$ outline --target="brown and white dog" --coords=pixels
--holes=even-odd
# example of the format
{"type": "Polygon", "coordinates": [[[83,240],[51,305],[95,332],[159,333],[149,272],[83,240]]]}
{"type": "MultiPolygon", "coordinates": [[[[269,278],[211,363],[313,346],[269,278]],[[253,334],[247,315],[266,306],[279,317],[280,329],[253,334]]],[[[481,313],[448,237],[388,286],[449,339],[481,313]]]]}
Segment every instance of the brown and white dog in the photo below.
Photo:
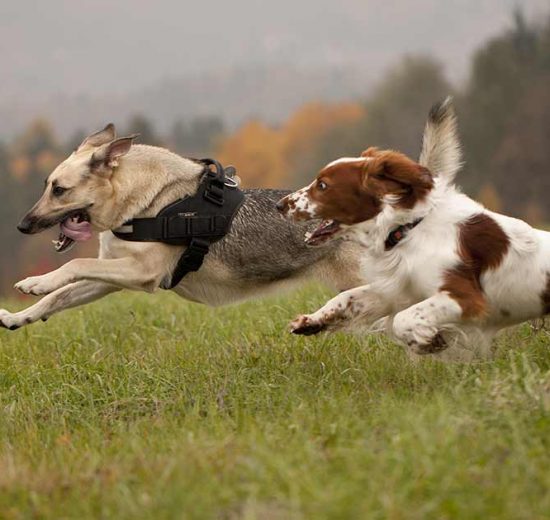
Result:
{"type": "Polygon", "coordinates": [[[362,244],[361,276],[371,283],[341,293],[312,314],[300,316],[290,324],[294,334],[314,334],[322,330],[335,330],[359,325],[375,329],[382,325],[388,334],[415,354],[442,354],[443,358],[465,359],[464,350],[470,355],[486,355],[493,335],[501,328],[550,313],[550,233],[532,228],[523,221],[491,212],[459,191],[452,182],[460,166],[460,149],[456,131],[456,119],[450,99],[432,109],[424,137],[423,152],[418,163],[398,152],[369,148],[360,157],[339,159],[327,165],[310,185],[282,199],[278,204],[279,210],[289,218],[296,220],[322,219],[321,223],[305,240],[310,246],[317,246],[340,237],[362,244]],[[449,347],[456,347],[463,352],[456,356],[449,347]],[[430,153],[437,141],[438,154],[430,153]]]}

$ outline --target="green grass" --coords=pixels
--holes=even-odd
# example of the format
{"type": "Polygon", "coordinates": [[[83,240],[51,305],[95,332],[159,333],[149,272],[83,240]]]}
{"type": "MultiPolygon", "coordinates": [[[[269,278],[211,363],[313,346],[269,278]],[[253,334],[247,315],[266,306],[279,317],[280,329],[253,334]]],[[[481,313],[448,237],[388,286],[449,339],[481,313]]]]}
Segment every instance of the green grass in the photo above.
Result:
{"type": "Polygon", "coordinates": [[[0,331],[0,518],[63,518],[307,519],[550,518],[550,334],[524,326],[500,341],[495,361],[474,365],[446,365],[430,360],[413,365],[398,347],[381,339],[343,336],[296,338],[286,332],[287,321],[300,311],[312,310],[325,296],[311,289],[291,297],[214,310],[186,303],[172,295],[119,295],[15,332],[0,331]]]}

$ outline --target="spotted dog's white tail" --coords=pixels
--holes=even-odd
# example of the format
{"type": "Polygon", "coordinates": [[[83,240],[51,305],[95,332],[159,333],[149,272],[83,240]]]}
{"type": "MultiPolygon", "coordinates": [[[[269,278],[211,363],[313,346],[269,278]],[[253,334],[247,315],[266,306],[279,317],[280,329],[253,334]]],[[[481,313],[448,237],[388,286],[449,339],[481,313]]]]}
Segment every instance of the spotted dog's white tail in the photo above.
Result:
{"type": "Polygon", "coordinates": [[[436,104],[431,108],[426,126],[424,131],[422,147],[419,163],[429,169],[433,174],[442,178],[448,183],[452,183],[456,174],[462,165],[462,152],[457,130],[457,120],[451,97],[447,97],[444,101],[436,104]]]}

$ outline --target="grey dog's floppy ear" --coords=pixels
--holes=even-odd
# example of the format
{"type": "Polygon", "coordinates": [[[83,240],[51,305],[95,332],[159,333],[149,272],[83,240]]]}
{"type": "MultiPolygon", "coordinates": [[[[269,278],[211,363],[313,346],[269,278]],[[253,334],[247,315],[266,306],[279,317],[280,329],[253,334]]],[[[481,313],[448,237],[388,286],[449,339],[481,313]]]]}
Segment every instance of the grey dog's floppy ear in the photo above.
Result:
{"type": "Polygon", "coordinates": [[[90,161],[90,169],[94,172],[102,172],[118,166],[118,159],[128,153],[133,143],[134,139],[138,137],[139,134],[133,134],[133,135],[117,139],[107,144],[102,145],[98,150],[94,152],[90,161]]]}
{"type": "Polygon", "coordinates": [[[85,138],[78,148],[79,149],[90,146],[91,147],[98,147],[108,143],[112,141],[116,138],[116,132],[115,127],[113,123],[108,123],[101,131],[96,132],[85,138]]]}

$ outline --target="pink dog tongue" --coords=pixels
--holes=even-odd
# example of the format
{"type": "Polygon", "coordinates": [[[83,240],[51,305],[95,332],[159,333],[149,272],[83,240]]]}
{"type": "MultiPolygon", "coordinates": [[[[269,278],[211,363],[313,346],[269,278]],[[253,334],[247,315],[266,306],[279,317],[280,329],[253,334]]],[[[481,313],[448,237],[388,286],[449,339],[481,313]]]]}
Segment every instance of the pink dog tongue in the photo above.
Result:
{"type": "Polygon", "coordinates": [[[85,221],[78,222],[78,218],[74,217],[62,222],[60,226],[63,234],[73,240],[78,241],[84,241],[88,240],[92,237],[92,233],[91,226],[89,222],[85,221]]]}

